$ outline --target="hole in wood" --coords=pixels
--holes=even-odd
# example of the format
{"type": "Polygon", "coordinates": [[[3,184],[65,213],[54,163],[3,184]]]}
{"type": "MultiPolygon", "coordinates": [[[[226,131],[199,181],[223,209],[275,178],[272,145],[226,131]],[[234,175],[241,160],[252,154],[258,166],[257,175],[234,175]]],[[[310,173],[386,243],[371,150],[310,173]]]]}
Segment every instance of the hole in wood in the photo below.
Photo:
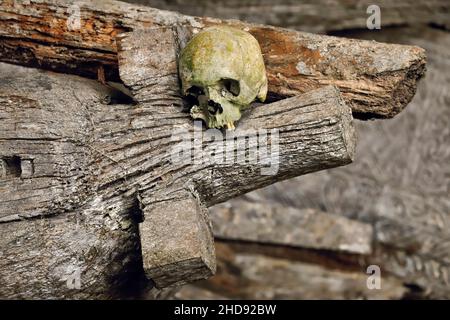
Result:
{"type": "Polygon", "coordinates": [[[21,162],[21,161],[20,157],[16,156],[11,156],[13,157],[3,157],[0,161],[0,177],[3,178],[7,178],[20,177],[22,173],[21,162]]]}
{"type": "Polygon", "coordinates": [[[138,103],[134,99],[130,90],[120,83],[112,82],[107,83],[108,90],[108,94],[102,99],[101,103],[108,105],[124,104],[131,105],[135,105],[138,103]]]}

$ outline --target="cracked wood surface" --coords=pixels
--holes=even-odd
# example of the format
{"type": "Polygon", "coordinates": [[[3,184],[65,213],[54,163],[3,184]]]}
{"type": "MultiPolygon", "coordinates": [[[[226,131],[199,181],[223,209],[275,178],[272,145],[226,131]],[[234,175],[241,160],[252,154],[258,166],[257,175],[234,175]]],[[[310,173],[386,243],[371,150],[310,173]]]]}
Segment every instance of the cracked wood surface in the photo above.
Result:
{"type": "MultiPolygon", "coordinates": [[[[259,108],[242,119],[242,129],[263,126],[281,126],[281,121],[293,118],[281,138],[288,142],[285,149],[288,162],[295,167],[280,167],[280,173],[271,179],[256,174],[262,168],[249,165],[234,171],[236,168],[197,167],[198,170],[170,169],[167,161],[147,158],[171,143],[161,128],[175,124],[178,127],[189,123],[188,132],[193,132],[192,122],[186,114],[180,117],[167,115],[181,111],[181,100],[176,92],[175,47],[169,40],[167,27],[157,36],[141,38],[139,53],[161,44],[173,54],[161,56],[151,51],[148,64],[135,64],[134,73],[141,68],[155,77],[134,77],[127,53],[136,49],[126,44],[127,38],[144,34],[141,29],[151,33],[152,25],[178,25],[177,30],[183,33],[176,41],[182,45],[194,31],[221,21],[206,18],[195,18],[105,1],[86,2],[82,10],[82,29],[68,30],[68,10],[71,3],[66,1],[30,1],[30,5],[18,6],[10,1],[0,1],[0,54],[1,60],[95,77],[104,67],[107,80],[118,80],[119,76],[131,88],[138,105],[115,104],[117,91],[80,78],[43,73],[27,76],[20,69],[4,69],[10,73],[18,72],[22,78],[7,75],[3,81],[23,95],[5,98],[5,114],[16,114],[18,106],[30,104],[18,119],[40,118],[36,121],[14,123],[11,132],[17,129],[19,134],[42,133],[42,126],[55,135],[76,133],[61,140],[37,135],[36,137],[19,137],[20,144],[7,144],[17,138],[6,129],[6,148],[1,152],[0,173],[3,179],[14,182],[4,189],[20,191],[9,205],[18,203],[25,208],[17,214],[3,215],[2,233],[8,233],[2,244],[5,267],[27,271],[18,277],[2,277],[5,297],[117,297],[142,294],[150,285],[143,280],[142,263],[150,277],[161,287],[211,273],[214,268],[207,260],[214,256],[208,248],[208,221],[201,225],[202,206],[209,206],[274,181],[351,162],[354,145],[350,111],[342,112],[346,108],[336,89],[327,88],[259,108]],[[187,241],[195,248],[180,259],[170,250],[182,243],[186,245],[186,237],[174,242],[166,251],[154,250],[154,239],[173,231],[167,228],[167,220],[156,218],[169,207],[160,204],[181,203],[199,224],[187,241]],[[71,121],[58,121],[61,112],[51,110],[72,103],[63,90],[73,85],[90,97],[79,99],[68,110],[71,121]],[[48,100],[44,107],[34,105],[38,90],[43,88],[52,92],[53,77],[58,77],[57,97],[39,97],[48,100]],[[26,151],[28,143],[44,140],[50,158],[26,151]],[[82,271],[82,291],[68,288],[66,283],[76,270],[82,271]],[[156,224],[146,219],[140,224],[141,239],[138,237],[137,223],[144,216],[155,212],[156,224]],[[50,201],[38,192],[49,184],[55,193],[50,201]],[[20,82],[35,88],[26,94],[9,82],[20,82]],[[139,240],[142,241],[143,230],[163,233],[144,233],[150,236],[142,243],[144,262],[141,261],[139,240]],[[157,68],[161,57],[168,58],[167,73],[157,68]],[[46,160],[56,165],[41,176],[46,160]],[[148,258],[160,251],[165,258],[160,260],[148,258]],[[31,199],[16,197],[20,192],[31,193],[31,199]],[[310,135],[322,134],[330,139],[310,139],[310,135]],[[98,111],[109,102],[114,108],[98,111]],[[309,155],[320,163],[309,163],[309,155]],[[191,206],[182,201],[194,198],[191,206]],[[310,110],[306,100],[318,109],[310,110]],[[296,157],[306,151],[308,157],[296,157]],[[284,111],[286,118],[277,118],[284,111]],[[90,133],[79,135],[85,129],[90,133]]],[[[268,27],[227,22],[250,30],[260,40],[271,77],[272,99],[277,99],[335,83],[356,115],[390,117],[401,111],[414,94],[416,82],[423,75],[425,61],[423,49],[311,35],[268,27]]],[[[179,235],[189,226],[189,219],[175,228],[179,235]]]]}
{"type": "MultiPolygon", "coordinates": [[[[145,233],[142,243],[144,266],[149,276],[161,287],[190,280],[183,270],[195,270],[191,277],[195,278],[209,275],[214,270],[212,250],[200,249],[212,247],[212,235],[203,231],[209,228],[199,226],[195,235],[184,231],[192,229],[193,220],[187,217],[177,223],[179,232],[172,231],[174,223],[168,225],[166,217],[167,206],[178,207],[172,204],[154,207],[153,202],[179,202],[180,185],[191,179],[200,201],[209,206],[273,182],[274,176],[261,174],[265,164],[260,162],[252,165],[206,163],[188,167],[184,164],[176,170],[172,168],[167,172],[168,180],[178,180],[177,184],[169,183],[167,188],[159,193],[152,187],[143,187],[141,196],[144,213],[148,212],[149,219],[141,223],[141,234],[145,233]],[[187,256],[190,247],[198,248],[202,255],[187,256]],[[199,265],[193,265],[195,259],[199,265]],[[172,237],[175,232],[179,237],[172,237]],[[197,270],[205,270],[204,274],[197,270]],[[161,215],[159,219],[152,218],[161,215]],[[197,245],[193,245],[194,238],[197,245]]],[[[238,139],[244,139],[250,130],[267,129],[279,129],[279,157],[276,175],[283,179],[316,170],[320,167],[327,167],[336,159],[340,166],[343,158],[350,162],[355,143],[351,126],[351,114],[347,112],[339,93],[336,89],[329,88],[255,108],[243,117],[233,135],[238,139]],[[336,141],[334,131],[328,131],[330,125],[337,124],[336,120],[328,117],[332,115],[344,119],[336,128],[343,133],[336,141]],[[324,142],[330,142],[330,149],[302,154],[301,150],[316,149],[315,145],[323,145],[324,142]],[[309,139],[295,138],[295,131],[299,135],[306,135],[309,139]]],[[[120,72],[121,78],[130,89],[136,101],[154,105],[153,113],[148,116],[147,122],[171,125],[183,135],[190,134],[195,138],[195,133],[190,133],[184,118],[175,116],[184,104],[179,96],[177,69],[177,53],[180,45],[186,42],[186,33],[179,29],[167,28],[148,28],[150,29],[121,34],[118,39],[120,72]],[[172,119],[170,123],[162,117],[158,118],[157,113],[172,119]],[[153,43],[152,48],[148,47],[147,43],[153,43]]],[[[204,140],[213,141],[202,150],[197,150],[195,146],[192,152],[196,155],[201,152],[207,156],[215,152],[223,152],[223,142],[215,140],[219,130],[208,130],[209,136],[204,136],[204,140]]],[[[186,210],[204,221],[193,203],[192,210],[186,210]]],[[[236,145],[236,153],[246,154],[244,150],[249,147],[236,145]]],[[[156,130],[161,135],[166,134],[161,125],[156,130]]],[[[166,160],[162,159],[159,170],[164,171],[164,164],[166,160]]]]}
{"type": "Polygon", "coordinates": [[[374,117],[393,117],[405,107],[414,95],[417,81],[424,75],[425,57],[424,50],[417,47],[338,38],[305,33],[273,27],[207,18],[188,17],[177,13],[112,1],[86,1],[80,4],[80,29],[73,24],[72,5],[77,1],[59,0],[30,1],[22,5],[10,0],[1,0],[0,5],[0,61],[35,66],[97,78],[99,66],[105,68],[107,80],[119,80],[116,37],[119,33],[156,26],[166,26],[183,25],[193,33],[213,24],[226,23],[247,30],[255,36],[260,43],[267,68],[269,83],[269,98],[277,99],[302,93],[328,85],[336,85],[342,91],[344,98],[357,116],[364,119],[374,117]]]}
{"type": "MultiPolygon", "coordinates": [[[[167,89],[178,80],[174,62],[166,76],[136,89],[137,104],[107,104],[116,93],[112,88],[91,80],[5,64],[1,64],[0,92],[2,125],[0,139],[0,156],[2,160],[1,193],[1,253],[1,296],[7,298],[104,298],[138,296],[151,285],[144,281],[140,241],[144,259],[152,256],[153,238],[160,235],[147,233],[140,239],[137,225],[145,213],[164,203],[180,201],[189,194],[208,206],[282,179],[351,162],[355,145],[351,112],[335,88],[327,87],[300,96],[253,108],[240,122],[235,134],[240,135],[252,128],[279,128],[280,159],[279,172],[274,176],[260,176],[261,165],[209,165],[174,167],[170,162],[168,150],[177,142],[170,138],[175,127],[192,132],[195,128],[189,114],[181,111],[183,103],[176,88],[167,89]],[[73,289],[66,285],[76,272],[81,276],[81,289],[73,289]],[[159,93],[167,96],[148,101],[149,94],[159,93]]],[[[183,255],[179,261],[167,245],[161,253],[163,257],[157,264],[157,272],[148,268],[162,287],[167,285],[167,272],[174,274],[170,283],[210,274],[214,269],[202,257],[213,257],[211,246],[201,238],[208,226],[197,219],[199,227],[187,244],[186,237],[174,241],[174,248],[181,243],[194,246],[190,257],[202,262],[200,273],[183,255]]],[[[174,233],[190,225],[188,220],[174,231],[161,218],[158,232],[174,233]]],[[[157,37],[162,31],[147,30],[146,36],[157,37]]],[[[140,227],[142,234],[150,224],[146,218],[140,227]]],[[[173,42],[168,48],[176,58],[173,42]]],[[[206,150],[217,141],[206,143],[206,150]]],[[[169,208],[162,206],[163,214],[169,208]]],[[[152,228],[159,225],[153,220],[152,228]]],[[[143,36],[132,33],[127,36],[143,36]]]]}

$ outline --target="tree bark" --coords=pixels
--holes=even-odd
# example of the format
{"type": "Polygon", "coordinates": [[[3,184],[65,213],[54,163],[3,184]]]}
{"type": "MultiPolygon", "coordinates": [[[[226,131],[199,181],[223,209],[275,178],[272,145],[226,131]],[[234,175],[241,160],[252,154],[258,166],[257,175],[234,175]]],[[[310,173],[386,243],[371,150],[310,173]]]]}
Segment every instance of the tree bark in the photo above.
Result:
{"type": "Polygon", "coordinates": [[[77,4],[77,1],[59,0],[30,1],[25,5],[3,0],[0,6],[0,61],[40,67],[97,78],[98,68],[104,68],[107,80],[119,80],[116,38],[119,33],[155,26],[166,26],[183,25],[189,34],[211,25],[225,23],[247,30],[255,36],[261,45],[268,73],[270,98],[274,100],[295,95],[328,85],[336,85],[343,93],[344,98],[353,110],[356,116],[364,119],[376,117],[393,117],[405,107],[414,95],[417,81],[424,75],[425,54],[422,48],[379,43],[316,35],[272,27],[208,18],[196,18],[165,11],[108,0],[77,4]],[[79,26],[76,19],[78,15],[81,19],[79,26]]]}

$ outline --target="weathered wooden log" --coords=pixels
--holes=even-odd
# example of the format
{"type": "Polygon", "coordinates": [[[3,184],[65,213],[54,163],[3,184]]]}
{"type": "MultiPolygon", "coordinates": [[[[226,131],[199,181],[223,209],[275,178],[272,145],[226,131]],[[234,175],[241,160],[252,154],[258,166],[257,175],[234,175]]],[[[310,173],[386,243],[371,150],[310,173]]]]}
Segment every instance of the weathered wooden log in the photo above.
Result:
{"type": "Polygon", "coordinates": [[[450,3],[445,0],[430,1],[426,0],[403,0],[399,1],[379,0],[375,2],[371,0],[318,0],[312,1],[272,0],[223,0],[215,1],[193,0],[125,0],[125,2],[147,5],[155,8],[174,11],[193,16],[205,16],[224,19],[236,19],[248,22],[272,25],[316,33],[323,33],[331,31],[354,29],[367,29],[367,19],[374,11],[367,12],[367,8],[372,5],[380,6],[381,22],[381,27],[413,25],[425,24],[434,24],[450,28],[450,17],[448,13],[450,9],[450,3]]]}
{"type": "Polygon", "coordinates": [[[306,251],[299,248],[259,244],[250,242],[224,241],[217,240],[216,244],[217,248],[218,270],[216,275],[208,280],[198,282],[182,287],[175,297],[179,299],[320,299],[401,299],[408,290],[397,278],[382,272],[382,285],[380,290],[369,289],[367,285],[367,275],[361,261],[360,257],[352,264],[345,260],[332,260],[330,252],[316,251],[306,251]]]}
{"type": "Polygon", "coordinates": [[[165,26],[182,25],[194,32],[211,25],[225,23],[247,30],[257,38],[264,54],[269,80],[269,95],[273,100],[294,95],[332,84],[340,88],[346,101],[351,107],[357,117],[392,117],[403,109],[414,95],[417,81],[424,74],[425,54],[421,48],[321,36],[272,27],[206,18],[196,18],[165,11],[113,1],[96,1],[80,3],[68,0],[50,0],[36,1],[30,0],[21,4],[17,1],[1,1],[0,6],[0,61],[36,66],[93,77],[97,77],[99,67],[105,69],[107,80],[119,80],[116,38],[119,33],[159,25],[165,26]]]}
{"type": "MultiPolygon", "coordinates": [[[[303,95],[253,109],[242,118],[232,140],[246,141],[249,134],[261,129],[276,131],[263,136],[275,157],[263,155],[257,163],[218,163],[215,156],[225,144],[217,138],[219,131],[204,131],[193,125],[187,113],[183,113],[176,69],[177,50],[199,29],[221,21],[188,17],[116,3],[93,2],[81,10],[83,25],[78,29],[69,23],[73,17],[66,12],[71,2],[29,2],[23,6],[2,2],[0,8],[0,56],[6,61],[92,76],[106,72],[106,80],[120,79],[131,90],[132,98],[112,88],[74,77],[31,71],[2,65],[2,118],[6,119],[0,147],[2,188],[1,227],[8,234],[1,246],[5,260],[2,277],[4,297],[123,297],[123,287],[131,287],[135,296],[142,288],[142,262],[147,275],[158,288],[204,277],[214,272],[215,263],[211,232],[205,208],[211,205],[273,182],[306,173],[349,163],[352,159],[355,144],[350,112],[336,88],[326,87],[303,95]],[[174,150],[180,146],[178,139],[192,135],[194,142],[183,155],[194,153],[194,164],[173,161],[174,150]],[[137,223],[144,218],[140,226],[142,257],[140,251],[137,223]],[[200,132],[201,148],[196,147],[196,133],[200,132]],[[262,175],[268,164],[277,170],[262,175]],[[15,278],[13,270],[27,270],[15,278]],[[174,29],[157,25],[178,25],[174,29]],[[195,162],[197,154],[205,161],[195,162]]],[[[275,29],[231,22],[236,26],[249,29],[262,44],[269,70],[273,96],[279,98],[322,87],[329,83],[345,88],[364,73],[369,84],[386,85],[378,102],[368,99],[370,108],[363,112],[352,88],[344,94],[356,113],[396,113],[413,94],[416,80],[423,74],[424,58],[422,49],[325,38],[275,29]],[[295,56],[295,60],[285,60],[298,71],[313,70],[313,84],[308,85],[279,64],[286,53],[295,56]],[[296,54],[300,51],[319,59],[303,65],[296,54]],[[346,59],[348,54],[365,56],[355,62],[346,59]],[[380,62],[372,60],[385,56],[387,48],[393,56],[380,62]],[[388,103],[387,109],[380,110],[381,100],[388,103]],[[400,93],[393,98],[385,92],[400,93]],[[342,75],[347,69],[355,73],[342,75]],[[382,81],[373,77],[382,74],[382,81]]],[[[233,159],[250,153],[252,144],[238,144],[232,146],[233,159]]]]}
{"type": "MultiPolygon", "coordinates": [[[[198,229],[191,225],[206,207],[259,187],[293,176],[349,163],[353,157],[355,141],[350,108],[346,106],[337,89],[328,87],[278,102],[254,108],[242,118],[235,133],[236,138],[248,136],[248,131],[260,129],[278,130],[277,170],[271,175],[260,175],[267,163],[233,163],[223,165],[208,161],[195,165],[171,162],[172,148],[178,145],[176,130],[183,129],[182,136],[195,133],[196,128],[189,114],[182,112],[183,102],[179,94],[176,66],[177,34],[170,28],[155,28],[121,35],[120,67],[123,80],[131,89],[134,99],[92,80],[2,64],[0,81],[1,111],[0,155],[2,167],[0,206],[3,237],[1,241],[1,297],[101,297],[121,297],[125,286],[141,290],[142,269],[137,222],[146,217],[140,227],[144,263],[147,273],[160,287],[209,275],[214,271],[214,253],[207,219],[197,219],[198,229]],[[168,210],[188,196],[192,203],[201,207],[185,223],[177,219],[173,231],[166,226],[168,210]],[[136,39],[151,40],[156,50],[148,56],[134,54],[144,42],[136,39]],[[164,239],[162,231],[182,236],[170,246],[159,246],[155,239],[164,239]],[[188,243],[194,246],[187,254],[179,256],[175,248],[182,248],[188,243]],[[191,238],[183,232],[187,226],[191,227],[191,238]],[[133,73],[139,67],[142,73],[133,73]],[[154,258],[159,251],[161,259],[154,258]]],[[[210,160],[210,150],[220,150],[220,140],[204,140],[205,159],[210,160]]],[[[251,150],[249,145],[235,145],[232,154],[251,150]]],[[[267,145],[276,145],[275,137],[271,135],[267,145]]]]}
{"type": "Polygon", "coordinates": [[[359,151],[364,158],[360,165],[313,179],[309,182],[319,186],[327,179],[330,191],[339,187],[340,201],[324,193],[323,199],[325,206],[333,207],[336,213],[342,215],[350,212],[352,208],[358,208],[358,219],[375,222],[375,248],[372,262],[376,263],[408,285],[412,296],[417,298],[450,299],[450,244],[448,240],[450,235],[450,204],[449,200],[450,182],[450,151],[449,147],[450,135],[450,93],[447,89],[450,85],[450,56],[447,49],[450,45],[450,33],[434,28],[406,27],[374,34],[359,32],[355,36],[390,41],[419,44],[425,48],[430,55],[429,76],[421,85],[417,96],[411,105],[411,110],[405,116],[383,125],[375,124],[358,130],[364,135],[359,151]],[[376,203],[371,204],[369,199],[377,198],[376,203]],[[370,186],[362,194],[363,186],[370,186]],[[387,147],[383,141],[391,141],[387,147]],[[372,167],[376,171],[365,171],[372,167]]]}
{"type": "Polygon", "coordinates": [[[213,226],[213,233],[216,238],[227,240],[250,241],[264,244],[272,244],[315,249],[328,250],[358,254],[369,254],[372,250],[373,231],[371,225],[339,216],[326,213],[316,209],[301,209],[261,202],[252,202],[238,199],[213,207],[211,211],[211,218],[213,226]]]}

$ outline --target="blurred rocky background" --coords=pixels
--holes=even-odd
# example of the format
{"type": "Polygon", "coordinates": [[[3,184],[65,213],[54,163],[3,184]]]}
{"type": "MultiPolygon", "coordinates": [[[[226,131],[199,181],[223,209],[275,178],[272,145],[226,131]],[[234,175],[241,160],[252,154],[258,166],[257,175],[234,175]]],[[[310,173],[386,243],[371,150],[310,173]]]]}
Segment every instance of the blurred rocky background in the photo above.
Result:
{"type": "Polygon", "coordinates": [[[426,78],[420,83],[417,95],[404,112],[389,121],[357,121],[359,140],[356,160],[349,166],[313,174],[279,183],[218,206],[212,210],[218,262],[217,275],[208,280],[179,288],[174,298],[185,299],[197,298],[316,299],[373,299],[450,298],[450,26],[450,0],[417,1],[411,0],[390,1],[342,0],[297,1],[289,0],[221,0],[217,1],[195,0],[128,0],[132,2],[194,15],[241,19],[252,22],[276,25],[305,31],[387,42],[417,45],[427,49],[428,63],[426,78]],[[381,30],[367,30],[367,6],[377,4],[381,10],[381,30]],[[369,265],[378,265],[381,269],[381,289],[369,289],[366,283],[369,276],[366,272],[369,265]]]}

